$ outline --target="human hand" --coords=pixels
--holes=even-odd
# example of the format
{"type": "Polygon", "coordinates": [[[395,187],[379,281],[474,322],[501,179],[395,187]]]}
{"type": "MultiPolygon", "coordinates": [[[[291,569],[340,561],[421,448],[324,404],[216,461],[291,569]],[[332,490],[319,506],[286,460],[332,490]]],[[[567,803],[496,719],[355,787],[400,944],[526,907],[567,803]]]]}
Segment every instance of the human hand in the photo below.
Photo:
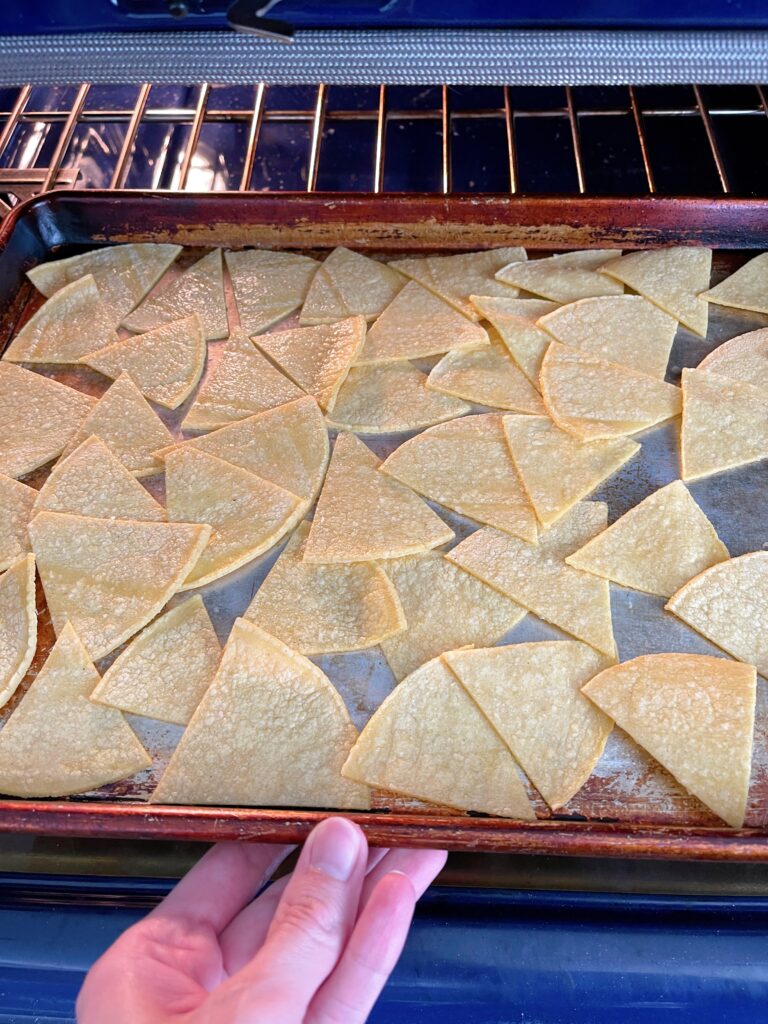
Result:
{"type": "Polygon", "coordinates": [[[277,881],[254,900],[254,896],[292,847],[223,842],[209,850],[156,909],[125,932],[90,969],[77,1001],[78,1024],[279,1024],[358,1024],[365,1021],[403,948],[416,902],[444,864],[444,851],[369,850],[361,829],[342,817],[324,819],[309,835],[293,873],[277,881]]]}

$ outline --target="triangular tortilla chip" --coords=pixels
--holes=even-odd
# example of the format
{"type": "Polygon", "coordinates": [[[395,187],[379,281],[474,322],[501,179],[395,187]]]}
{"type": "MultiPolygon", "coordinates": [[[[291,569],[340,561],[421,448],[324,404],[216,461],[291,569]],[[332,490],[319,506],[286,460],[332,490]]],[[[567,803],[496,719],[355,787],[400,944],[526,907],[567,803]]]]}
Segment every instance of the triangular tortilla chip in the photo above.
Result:
{"type": "Polygon", "coordinates": [[[173,436],[164,424],[153,411],[129,376],[123,373],[107,390],[85,419],[62,453],[66,457],[82,444],[84,440],[93,435],[101,439],[128,471],[137,477],[151,475],[162,471],[162,462],[153,455],[155,451],[174,442],[173,436]]]}
{"type": "Polygon", "coordinates": [[[171,322],[146,333],[123,339],[89,354],[79,361],[116,380],[126,371],[146,398],[170,409],[175,409],[186,400],[199,380],[205,364],[206,348],[200,320],[196,313],[189,317],[171,322]]]}
{"type": "Polygon", "coordinates": [[[49,297],[68,284],[88,275],[92,275],[106,306],[118,321],[128,314],[154,286],[183,249],[180,245],[151,243],[132,243],[96,249],[76,256],[40,265],[28,271],[27,275],[38,290],[49,297]]]}
{"type": "Polygon", "coordinates": [[[533,385],[538,390],[541,361],[551,341],[551,335],[536,324],[539,318],[559,307],[557,303],[534,299],[511,299],[472,295],[472,303],[478,311],[494,328],[515,362],[533,385]]]}
{"type": "Polygon", "coordinates": [[[476,294],[495,296],[514,297],[517,293],[515,289],[494,279],[496,272],[511,262],[527,260],[525,249],[521,247],[508,247],[464,254],[403,259],[390,264],[408,277],[418,282],[452,305],[470,319],[478,320],[478,314],[469,297],[476,294]]]}
{"type": "Polygon", "coordinates": [[[653,493],[574,553],[565,559],[568,564],[635,590],[668,598],[695,575],[730,557],[727,548],[719,539],[713,526],[691,496],[682,481],[677,480],[653,493]]]}
{"type": "Polygon", "coordinates": [[[35,560],[33,555],[29,554],[23,557],[0,576],[0,708],[8,702],[25,676],[35,654],[37,639],[37,619],[35,593],[35,560]]]}
{"type": "Polygon", "coordinates": [[[630,253],[606,263],[599,272],[627,285],[671,315],[686,327],[702,337],[707,336],[708,310],[706,301],[698,295],[708,287],[711,269],[712,253],[710,249],[694,247],[678,247],[630,253]]]}
{"type": "Polygon", "coordinates": [[[692,579],[671,597],[665,608],[735,658],[756,666],[761,675],[768,677],[768,552],[757,551],[718,563],[692,579]]]}
{"type": "Polygon", "coordinates": [[[143,630],[114,661],[90,695],[90,699],[126,712],[180,725],[187,724],[218,669],[221,657],[221,647],[201,597],[196,595],[162,615],[143,630]]]}
{"type": "Polygon", "coordinates": [[[656,759],[690,792],[733,827],[742,827],[749,788],[756,684],[754,669],[709,656],[682,654],[657,654],[642,656],[603,671],[584,687],[583,692],[656,759]]]}
{"type": "Polygon", "coordinates": [[[370,796],[368,789],[342,778],[340,769],[357,735],[341,697],[318,667],[252,623],[239,618],[234,624],[217,673],[190,722],[151,800],[155,803],[351,808],[369,808],[370,796]]]}
{"type": "Polygon", "coordinates": [[[331,324],[303,327],[258,336],[254,340],[266,355],[276,363],[294,383],[313,396],[325,412],[333,409],[339,389],[342,385],[365,340],[366,322],[363,316],[355,316],[331,324]]]}
{"type": "Polygon", "coordinates": [[[458,650],[445,654],[445,660],[503,740],[549,806],[555,810],[567,803],[587,781],[602,753],[614,723],[581,694],[581,687],[605,665],[604,658],[586,645],[573,640],[516,644],[482,650],[458,650]]]}
{"type": "Polygon", "coordinates": [[[15,478],[29,473],[60,455],[96,403],[93,398],[41,375],[11,364],[0,362],[0,472],[15,478]]]}
{"type": "MultiPolygon", "coordinates": [[[[246,418],[203,436],[183,442],[183,447],[207,453],[255,474],[311,502],[317,494],[325,474],[329,453],[328,433],[318,403],[308,395],[297,400],[246,418]]],[[[181,446],[176,444],[155,453],[161,458],[181,446]]]]}
{"type": "Polygon", "coordinates": [[[125,468],[121,462],[98,437],[90,436],[73,453],[56,464],[39,492],[35,492],[35,513],[44,510],[71,513],[99,518],[112,518],[151,521],[165,521],[166,511],[125,468]]]}
{"type": "Polygon", "coordinates": [[[300,525],[255,595],[243,616],[304,655],[364,650],[405,629],[406,623],[396,591],[382,568],[370,562],[330,565],[315,565],[302,561],[310,524],[305,522],[300,525]]]}
{"type": "Polygon", "coordinates": [[[494,644],[526,615],[526,610],[508,598],[451,563],[435,551],[388,561],[383,566],[397,591],[405,616],[408,629],[382,642],[381,648],[396,679],[401,680],[427,661],[448,650],[465,645],[488,646],[494,644]]]}
{"type": "Polygon", "coordinates": [[[54,629],[59,636],[67,621],[71,622],[94,661],[103,657],[137,632],[158,613],[173,594],[178,591],[208,542],[210,527],[200,525],[103,519],[46,511],[38,514],[28,528],[54,629]]]}
{"type": "Polygon", "coordinates": [[[550,300],[565,303],[593,296],[620,294],[624,291],[621,285],[600,276],[596,271],[605,263],[617,255],[614,249],[569,252],[527,262],[514,262],[499,270],[496,275],[497,280],[550,300]]]}
{"type": "Polygon", "coordinates": [[[352,434],[343,432],[338,435],[324,485],[320,494],[304,552],[304,559],[311,563],[369,561],[415,553],[441,545],[454,538],[453,531],[411,490],[379,471],[380,461],[366,445],[352,434]]]}
{"type": "Polygon", "coordinates": [[[183,446],[166,456],[166,499],[169,521],[181,523],[208,523],[212,528],[210,540],[180,589],[184,590],[205,585],[233,571],[269,549],[294,525],[305,509],[305,504],[299,497],[249,472],[209,454],[183,446]]]}
{"type": "Polygon", "coordinates": [[[471,407],[456,398],[431,391],[427,384],[428,378],[409,362],[404,361],[368,366],[352,367],[338,394],[329,423],[336,428],[367,434],[378,434],[416,430],[466,414],[471,407]]]}
{"type": "Polygon", "coordinates": [[[471,416],[432,427],[401,445],[383,463],[382,472],[386,473],[427,497],[461,514],[535,542],[538,533],[534,511],[522,487],[505,442],[500,413],[471,416]]]}
{"type": "Polygon", "coordinates": [[[678,415],[682,408],[682,396],[679,388],[658,379],[565,345],[553,340],[543,360],[540,377],[541,392],[548,413],[557,426],[583,441],[615,438],[643,430],[678,415]]]}
{"type": "Polygon", "coordinates": [[[288,316],[301,306],[305,299],[312,280],[320,264],[314,259],[295,253],[251,249],[240,251],[226,251],[224,256],[232,284],[241,328],[247,334],[256,334],[288,316]]]}
{"type": "Polygon", "coordinates": [[[507,348],[500,340],[496,331],[492,327],[489,335],[493,344],[469,351],[449,352],[437,363],[430,373],[427,386],[435,390],[486,406],[534,414],[544,414],[545,408],[539,394],[512,359],[507,348]]]}
{"type": "Polygon", "coordinates": [[[684,480],[693,480],[768,458],[768,421],[766,417],[766,397],[764,391],[748,383],[731,380],[709,371],[684,369],[682,375],[683,409],[681,433],[681,475],[684,480]]]}
{"type": "Polygon", "coordinates": [[[719,346],[698,364],[697,369],[716,373],[731,380],[741,381],[759,387],[765,392],[768,388],[768,328],[762,328],[732,338],[719,346]]]}
{"type": "Polygon", "coordinates": [[[104,303],[93,278],[89,275],[66,286],[52,296],[24,325],[3,354],[3,359],[14,362],[57,364],[76,364],[82,356],[117,340],[116,328],[117,316],[104,303]]]}
{"type": "Polygon", "coordinates": [[[38,495],[37,491],[0,473],[0,571],[7,569],[30,550],[27,527],[32,514],[32,509],[38,495]]]}
{"type": "Polygon", "coordinates": [[[585,298],[561,307],[541,317],[537,323],[558,341],[603,359],[660,379],[664,379],[671,349],[678,324],[676,320],[640,295],[613,295],[585,298]]]}
{"type": "Polygon", "coordinates": [[[226,337],[229,331],[227,311],[224,290],[222,252],[216,248],[187,269],[162,290],[151,294],[127,317],[122,320],[123,326],[135,332],[146,332],[197,312],[201,320],[205,339],[210,340],[226,337]]]}
{"type": "Polygon", "coordinates": [[[602,502],[577,504],[565,518],[541,535],[537,546],[496,530],[486,528],[472,534],[449,552],[446,558],[542,618],[610,658],[617,657],[612,627],[609,585],[607,581],[566,564],[565,558],[606,527],[608,507],[602,502]]]}
{"type": "Polygon", "coordinates": [[[87,699],[99,676],[72,626],[67,623],[39,673],[0,732],[0,792],[19,797],[58,797],[81,793],[128,777],[150,766],[151,758],[119,711],[97,705],[87,699]]]}
{"type": "Polygon", "coordinates": [[[356,360],[357,365],[376,364],[441,354],[449,350],[473,349],[489,343],[487,332],[458,312],[449,304],[415,282],[409,282],[369,329],[364,345],[356,360]]]}
{"type": "Polygon", "coordinates": [[[764,313],[768,313],[768,253],[761,253],[746,263],[732,274],[714,287],[700,293],[700,298],[720,305],[764,313]]]}
{"type": "Polygon", "coordinates": [[[300,324],[305,325],[328,323],[351,316],[362,315],[369,321],[375,319],[395,297],[405,283],[405,278],[387,264],[339,246],[330,253],[315,273],[300,314],[300,324]]]}
{"type": "Polygon", "coordinates": [[[535,820],[535,815],[510,752],[441,658],[435,658],[404,679],[376,711],[352,749],[342,769],[346,777],[376,787],[463,810],[480,811],[495,815],[535,820]]]}
{"type": "Polygon", "coordinates": [[[548,417],[536,417],[511,414],[503,417],[503,424],[512,457],[524,488],[541,523],[549,527],[578,502],[590,494],[640,450],[640,445],[627,439],[587,442],[581,442],[571,435],[559,429],[548,417]]]}

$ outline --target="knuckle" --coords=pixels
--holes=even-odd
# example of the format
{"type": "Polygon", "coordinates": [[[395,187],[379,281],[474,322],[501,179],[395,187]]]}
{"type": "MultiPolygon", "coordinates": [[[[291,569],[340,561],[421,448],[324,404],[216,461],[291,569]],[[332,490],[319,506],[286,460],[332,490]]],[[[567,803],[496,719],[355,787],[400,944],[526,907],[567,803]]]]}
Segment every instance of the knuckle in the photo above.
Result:
{"type": "Polygon", "coordinates": [[[295,933],[321,945],[328,945],[337,940],[341,927],[341,916],[338,907],[330,896],[319,892],[303,889],[292,896],[290,902],[284,904],[280,917],[280,927],[286,931],[295,933]]]}

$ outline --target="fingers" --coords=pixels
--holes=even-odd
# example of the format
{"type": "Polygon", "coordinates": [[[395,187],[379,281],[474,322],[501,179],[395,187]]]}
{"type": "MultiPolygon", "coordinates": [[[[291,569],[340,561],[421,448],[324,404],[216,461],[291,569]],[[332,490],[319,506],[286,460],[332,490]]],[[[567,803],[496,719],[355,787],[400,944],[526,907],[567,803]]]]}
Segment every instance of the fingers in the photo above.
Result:
{"type": "Polygon", "coordinates": [[[388,851],[383,859],[369,871],[365,880],[361,897],[361,906],[365,906],[375,888],[384,876],[393,871],[401,872],[409,878],[415,891],[418,900],[443,867],[447,858],[447,852],[438,850],[394,849],[388,851]]]}

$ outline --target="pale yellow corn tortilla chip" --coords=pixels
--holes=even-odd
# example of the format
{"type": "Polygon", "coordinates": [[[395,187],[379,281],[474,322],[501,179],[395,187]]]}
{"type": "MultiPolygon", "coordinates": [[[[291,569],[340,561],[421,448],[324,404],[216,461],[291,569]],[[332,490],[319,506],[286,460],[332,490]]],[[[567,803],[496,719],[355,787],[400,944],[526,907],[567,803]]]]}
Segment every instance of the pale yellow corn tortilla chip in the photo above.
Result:
{"type": "Polygon", "coordinates": [[[248,334],[256,334],[288,316],[300,307],[305,299],[312,280],[319,266],[318,261],[296,253],[252,249],[239,251],[226,251],[224,256],[234,293],[241,329],[248,334]]]}
{"type": "Polygon", "coordinates": [[[325,675],[316,666],[252,623],[239,618],[234,624],[217,673],[187,727],[158,786],[149,801],[156,803],[352,808],[368,809],[371,800],[368,788],[342,778],[341,767],[358,735],[341,698],[325,675]]]}
{"type": "Polygon", "coordinates": [[[496,275],[497,280],[543,298],[565,303],[588,297],[623,293],[622,286],[612,281],[607,281],[596,272],[600,267],[617,254],[614,249],[576,251],[521,263],[516,261],[500,269],[496,275]]]}
{"type": "Polygon", "coordinates": [[[332,414],[327,418],[330,425],[339,429],[368,434],[378,434],[416,430],[466,414],[470,411],[470,406],[456,398],[430,390],[427,376],[406,360],[391,363],[351,368],[338,393],[332,414]]]}
{"type": "Polygon", "coordinates": [[[635,590],[668,598],[695,575],[731,556],[704,513],[696,503],[681,480],[676,480],[653,493],[578,550],[566,558],[568,564],[635,590]]]}
{"type": "Polygon", "coordinates": [[[30,550],[27,527],[32,514],[32,509],[38,495],[37,491],[7,476],[0,474],[0,571],[3,571],[16,562],[30,550]]]}
{"type": "Polygon", "coordinates": [[[485,320],[494,328],[515,362],[535,388],[539,388],[539,374],[542,359],[552,339],[550,334],[537,325],[537,321],[546,314],[558,308],[558,303],[535,299],[511,299],[473,295],[472,300],[474,306],[485,320]]]}
{"type": "Polygon", "coordinates": [[[345,776],[368,785],[463,810],[471,810],[532,821],[535,816],[514,760],[507,748],[442,659],[436,657],[404,679],[379,707],[360,735],[342,769],[345,776]]]}
{"type": "Polygon", "coordinates": [[[599,272],[613,280],[620,281],[648,299],[696,334],[706,337],[708,320],[708,309],[706,301],[698,296],[708,286],[711,269],[712,253],[710,249],[695,247],[675,247],[671,248],[633,252],[606,263],[599,272]]]}
{"type": "Polygon", "coordinates": [[[77,432],[82,422],[96,403],[94,398],[40,375],[9,363],[0,362],[0,472],[14,478],[25,475],[59,456],[77,432]]]}
{"type": "Polygon", "coordinates": [[[294,526],[306,510],[306,503],[299,497],[276,485],[234,465],[204,452],[182,446],[165,457],[166,503],[170,522],[207,524],[213,529],[208,543],[183,583],[183,590],[205,585],[235,570],[269,549],[294,526]]]}
{"type": "Polygon", "coordinates": [[[508,598],[448,561],[438,552],[429,553],[385,561],[384,567],[397,592],[407,623],[406,630],[382,642],[381,648],[396,679],[401,680],[427,661],[447,650],[467,645],[486,646],[494,644],[526,615],[526,610],[508,598]]]}
{"type": "Polygon", "coordinates": [[[535,542],[537,534],[537,523],[533,508],[522,487],[505,441],[500,414],[490,413],[478,416],[471,416],[435,426],[400,445],[383,463],[382,471],[429,498],[463,515],[535,542]]]}
{"type": "Polygon", "coordinates": [[[583,692],[659,762],[690,792],[730,825],[741,828],[745,815],[750,776],[756,683],[754,669],[718,658],[686,654],[658,654],[642,656],[606,670],[585,685],[583,692]]]}
{"type": "Polygon", "coordinates": [[[768,253],[762,253],[750,260],[728,277],[713,287],[700,293],[700,298],[721,305],[764,313],[768,313],[768,253]]]}
{"type": "Polygon", "coordinates": [[[549,527],[577,503],[590,494],[640,450],[640,445],[627,439],[581,442],[570,434],[561,430],[547,417],[537,417],[512,414],[503,417],[503,424],[511,454],[523,486],[541,523],[549,527]]]}
{"type": "Polygon", "coordinates": [[[146,333],[123,339],[91,353],[79,361],[115,380],[126,371],[145,397],[169,409],[175,409],[189,397],[199,380],[205,366],[206,348],[199,315],[193,314],[189,317],[168,323],[146,333]]]}
{"type": "Polygon", "coordinates": [[[324,485],[320,494],[304,552],[304,559],[311,563],[368,561],[406,555],[436,547],[452,539],[454,533],[412,490],[378,470],[381,462],[366,445],[352,434],[343,432],[338,435],[324,485]]]}
{"type": "Polygon", "coordinates": [[[640,295],[612,295],[586,298],[564,305],[540,318],[536,323],[560,342],[611,362],[620,364],[651,376],[664,379],[671,349],[678,324],[676,320],[640,295]]]}
{"type": "Polygon", "coordinates": [[[587,645],[575,640],[517,644],[487,649],[455,651],[446,654],[444,659],[501,737],[538,791],[553,810],[563,806],[577,793],[588,779],[601,755],[614,723],[581,693],[581,687],[605,665],[605,659],[587,645]]]}
{"type": "Polygon", "coordinates": [[[27,554],[0,575],[0,708],[9,701],[28,670],[36,651],[37,635],[37,620],[35,590],[35,560],[33,555],[27,554]]]}
{"type": "Polygon", "coordinates": [[[82,793],[131,776],[151,765],[151,759],[120,711],[93,703],[87,698],[100,677],[72,626],[67,623],[39,673],[0,732],[0,792],[17,797],[58,797],[82,793]]]}
{"type": "Polygon", "coordinates": [[[302,561],[310,524],[305,522],[300,525],[253,598],[244,616],[303,655],[363,650],[371,647],[404,630],[406,621],[395,589],[382,568],[371,562],[343,564],[315,565],[302,561]]]}
{"type": "Polygon", "coordinates": [[[540,535],[537,546],[488,527],[475,532],[446,554],[446,558],[518,603],[536,615],[610,658],[615,659],[616,651],[612,627],[609,585],[607,581],[566,564],[566,557],[603,529],[607,522],[607,507],[603,502],[585,503],[577,505],[558,523],[540,535]]]}
{"type": "Polygon", "coordinates": [[[761,328],[732,338],[716,348],[698,364],[697,369],[713,372],[729,379],[751,384],[764,390],[768,389],[768,328],[761,328]]]}
{"type": "Polygon", "coordinates": [[[205,547],[211,532],[210,527],[201,525],[102,519],[43,510],[30,524],[29,532],[54,629],[59,636],[69,620],[94,661],[105,656],[147,624],[180,588],[205,547]]]}
{"type": "Polygon", "coordinates": [[[300,324],[305,325],[328,323],[351,316],[362,315],[369,321],[375,319],[395,297],[405,283],[405,278],[387,264],[343,247],[337,247],[327,256],[313,277],[300,314],[300,324]]]}
{"type": "Polygon", "coordinates": [[[365,342],[356,360],[356,365],[375,364],[431,356],[451,350],[472,349],[489,344],[487,332],[479,325],[470,321],[449,304],[416,282],[409,282],[369,329],[365,342]]]}
{"type": "Polygon", "coordinates": [[[90,695],[90,699],[126,712],[180,725],[188,723],[218,669],[221,657],[221,646],[201,597],[197,594],[163,614],[137,635],[112,664],[90,695]]]}

